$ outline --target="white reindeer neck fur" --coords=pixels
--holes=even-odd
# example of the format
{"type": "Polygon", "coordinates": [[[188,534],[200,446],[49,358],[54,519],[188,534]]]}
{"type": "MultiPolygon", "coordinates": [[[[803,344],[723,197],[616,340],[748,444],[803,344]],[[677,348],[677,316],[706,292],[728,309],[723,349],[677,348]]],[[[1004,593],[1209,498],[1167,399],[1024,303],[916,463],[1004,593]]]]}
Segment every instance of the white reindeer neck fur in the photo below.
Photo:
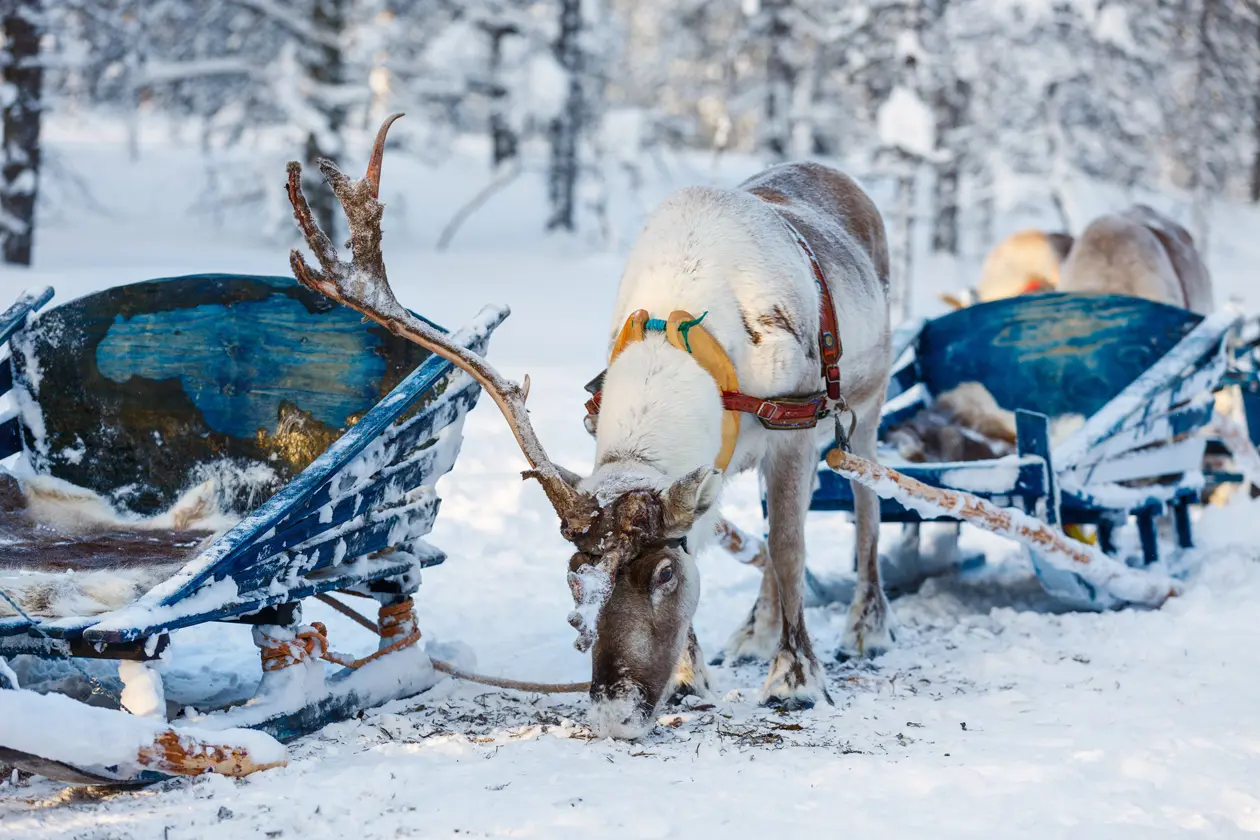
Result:
{"type": "Polygon", "coordinates": [[[663,335],[655,334],[628,346],[606,373],[597,436],[596,471],[582,486],[604,504],[633,489],[664,490],[674,481],[698,468],[713,463],[721,443],[722,406],[717,386],[711,376],[691,356],[667,343],[663,335]]]}

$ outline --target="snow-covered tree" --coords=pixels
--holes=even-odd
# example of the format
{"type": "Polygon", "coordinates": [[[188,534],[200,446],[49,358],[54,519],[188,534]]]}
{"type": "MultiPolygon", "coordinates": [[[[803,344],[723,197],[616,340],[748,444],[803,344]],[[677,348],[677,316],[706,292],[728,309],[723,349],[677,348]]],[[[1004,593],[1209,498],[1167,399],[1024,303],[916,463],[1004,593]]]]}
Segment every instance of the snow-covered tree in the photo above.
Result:
{"type": "Polygon", "coordinates": [[[0,49],[0,113],[3,119],[2,144],[0,148],[0,239],[3,245],[3,261],[10,264],[31,265],[32,257],[40,164],[40,133],[43,102],[43,71],[40,52],[42,12],[40,0],[1,0],[0,5],[0,33],[4,37],[0,49]]]}

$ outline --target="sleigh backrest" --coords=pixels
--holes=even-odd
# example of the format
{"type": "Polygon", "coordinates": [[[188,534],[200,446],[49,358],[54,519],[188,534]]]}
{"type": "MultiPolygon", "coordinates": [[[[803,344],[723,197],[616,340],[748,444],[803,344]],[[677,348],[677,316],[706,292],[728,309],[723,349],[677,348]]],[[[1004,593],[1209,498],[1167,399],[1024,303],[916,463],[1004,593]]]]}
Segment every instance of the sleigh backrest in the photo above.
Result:
{"type": "Polygon", "coordinates": [[[1201,467],[1204,440],[1185,438],[1211,421],[1214,390],[1222,386],[1228,367],[1227,337],[1238,324],[1238,317],[1224,313],[1206,318],[1179,308],[1119,295],[1049,294],[1020,297],[979,305],[904,327],[883,421],[885,429],[913,415],[934,396],[970,380],[982,383],[1004,409],[1036,412],[1054,418],[1072,414],[1082,416],[1085,426],[1054,448],[1054,464],[1069,486],[1082,487],[1187,473],[1201,467]],[[1142,451],[1163,444],[1161,452],[1142,451]]]}
{"type": "Polygon", "coordinates": [[[364,325],[360,316],[285,278],[209,274],[148,281],[109,289],[45,311],[13,339],[12,378],[25,397],[19,417],[24,446],[35,469],[97,492],[135,513],[152,514],[172,504],[183,490],[216,477],[229,507],[242,512],[254,506],[306,467],[427,357],[428,352],[373,325],[364,325]]]}
{"type": "Polygon", "coordinates": [[[1053,417],[1070,414],[1093,415],[1168,352],[1201,321],[1203,317],[1178,308],[1127,296],[1049,294],[1017,297],[974,306],[926,322],[915,346],[921,379],[934,395],[969,381],[981,382],[1003,408],[1032,410],[1053,417]]]}

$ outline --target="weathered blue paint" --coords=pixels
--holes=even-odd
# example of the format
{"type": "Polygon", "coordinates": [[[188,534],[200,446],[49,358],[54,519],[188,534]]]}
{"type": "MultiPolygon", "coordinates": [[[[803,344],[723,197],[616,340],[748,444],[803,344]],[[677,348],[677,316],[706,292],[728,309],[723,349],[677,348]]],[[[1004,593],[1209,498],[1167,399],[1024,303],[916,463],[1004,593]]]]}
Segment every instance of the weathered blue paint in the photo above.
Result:
{"type": "Polygon", "coordinates": [[[332,428],[341,428],[378,399],[373,384],[381,379],[386,368],[377,339],[354,318],[323,318],[315,323],[300,301],[279,294],[249,304],[249,319],[237,317],[238,305],[212,304],[127,317],[120,314],[96,348],[96,366],[104,377],[123,385],[135,377],[153,380],[177,379],[212,431],[245,439],[275,426],[282,404],[290,402],[332,428]]]}
{"type": "MultiPolygon", "coordinates": [[[[404,454],[389,459],[387,466],[375,473],[370,483],[353,483],[352,477],[343,473],[321,485],[307,500],[295,506],[276,527],[277,531],[287,528],[288,524],[330,504],[337,504],[343,499],[359,494],[366,496],[374,494],[373,500],[378,500],[386,494],[390,483],[418,478],[417,472],[426,470],[442,457],[443,452],[426,449],[417,452],[413,451],[417,445],[429,441],[438,433],[474,407],[480,392],[480,387],[470,380],[463,385],[444,394],[442,400],[428,407],[401,426],[390,426],[380,437],[393,452],[404,454]]],[[[346,520],[337,518],[344,508],[339,507],[334,511],[332,525],[346,520]]],[[[424,481],[416,481],[407,487],[419,486],[424,481]]]]}
{"type": "Polygon", "coordinates": [[[1201,316],[1170,306],[1123,296],[1051,294],[1019,297],[972,306],[925,323],[916,347],[922,377],[934,393],[941,393],[969,380],[983,383],[1000,405],[1010,410],[1022,408],[1054,417],[1074,412],[1090,417],[1171,349],[1202,320],[1201,316]]]}

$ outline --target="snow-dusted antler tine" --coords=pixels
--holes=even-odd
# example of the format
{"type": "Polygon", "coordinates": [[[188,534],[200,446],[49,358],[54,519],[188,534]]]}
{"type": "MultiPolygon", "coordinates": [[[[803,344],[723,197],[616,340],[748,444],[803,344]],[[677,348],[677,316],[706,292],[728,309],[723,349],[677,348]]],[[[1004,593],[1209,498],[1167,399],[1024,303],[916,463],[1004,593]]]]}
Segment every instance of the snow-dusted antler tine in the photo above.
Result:
{"type": "Polygon", "coordinates": [[[575,489],[576,475],[551,462],[532,427],[525,404],[529,379],[523,388],[503,377],[483,357],[450,341],[446,336],[414,316],[397,301],[388,281],[381,249],[383,206],[378,200],[381,165],[387,130],[401,114],[387,117],[378,132],[365,178],[353,181],[327,160],[319,160],[319,169],[344,210],[350,233],[351,262],[342,260],[328,235],[316,223],[300,186],[301,166],[296,162],[288,163],[288,196],[298,225],[322,269],[312,269],[298,249],[291,251],[290,262],[295,278],[302,284],[360,312],[398,336],[420,345],[467,372],[494,400],[507,421],[531,467],[523,476],[537,478],[562,521],[562,531],[567,538],[586,532],[599,512],[594,500],[575,489]]]}

